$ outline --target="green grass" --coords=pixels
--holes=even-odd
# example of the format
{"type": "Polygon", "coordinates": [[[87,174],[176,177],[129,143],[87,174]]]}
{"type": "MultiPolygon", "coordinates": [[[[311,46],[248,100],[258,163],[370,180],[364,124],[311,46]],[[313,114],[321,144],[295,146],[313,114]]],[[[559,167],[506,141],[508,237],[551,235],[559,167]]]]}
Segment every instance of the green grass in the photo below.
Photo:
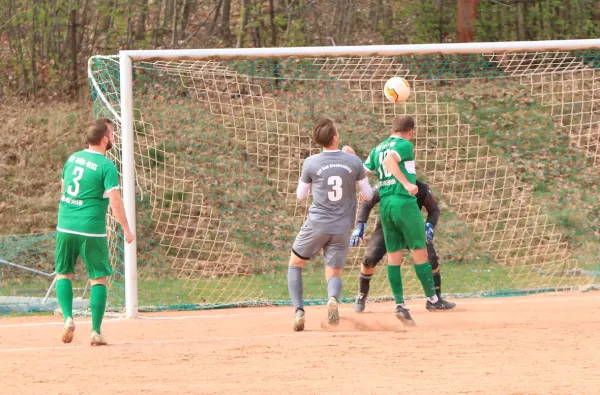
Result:
{"type": "MultiPolygon", "coordinates": [[[[139,294],[140,306],[174,309],[191,309],[233,305],[243,302],[289,304],[286,273],[283,269],[276,276],[262,275],[228,278],[220,281],[210,280],[198,280],[194,283],[197,291],[185,287],[185,280],[168,279],[164,280],[146,280],[139,283],[139,294]],[[232,295],[236,295],[236,291],[244,290],[255,298],[240,299],[232,303],[232,295]]],[[[494,264],[478,265],[467,265],[463,263],[446,263],[442,265],[443,281],[443,290],[457,296],[465,297],[472,296],[499,296],[522,293],[526,290],[534,290],[538,288],[528,273],[526,282],[521,281],[524,274],[511,274],[509,268],[494,264]]],[[[322,276],[314,275],[310,276],[304,275],[304,299],[313,304],[324,304],[326,297],[326,284],[322,276]]],[[[582,276],[567,277],[556,275],[539,281],[545,284],[544,289],[551,289],[575,286],[592,282],[593,278],[582,276]]],[[[344,287],[342,297],[348,301],[355,297],[357,290],[357,271],[353,270],[343,276],[344,287]]],[[[403,267],[406,294],[419,297],[421,293],[420,286],[414,279],[414,270],[411,266],[403,267]]],[[[378,273],[374,276],[373,285],[375,295],[389,295],[386,270],[380,268],[378,273]]]]}
{"type": "MultiPolygon", "coordinates": [[[[190,310],[258,304],[289,304],[287,287],[286,270],[280,266],[274,275],[266,275],[222,277],[218,279],[201,279],[188,281],[181,279],[144,279],[139,282],[138,289],[140,311],[165,310],[190,310]]],[[[569,276],[554,267],[551,271],[555,275],[548,275],[539,270],[532,274],[531,267],[516,267],[512,268],[492,263],[471,264],[448,262],[442,264],[443,291],[453,297],[486,296],[507,296],[569,288],[597,282],[600,268],[596,263],[590,263],[586,269],[597,273],[595,277],[585,276],[569,276]],[[545,284],[542,288],[535,284],[545,284]]],[[[51,280],[34,279],[28,282],[24,281],[7,280],[0,282],[0,296],[13,296],[44,297],[51,280]]],[[[304,297],[308,304],[321,304],[325,302],[326,286],[320,265],[305,268],[304,283],[304,297]]],[[[357,269],[349,268],[343,277],[344,289],[342,295],[343,302],[351,302],[357,291],[357,269]]],[[[405,293],[408,297],[420,297],[422,292],[420,286],[415,279],[413,267],[406,265],[403,269],[405,293]]],[[[386,270],[379,269],[372,282],[372,296],[378,297],[389,295],[386,270]]],[[[112,284],[109,294],[109,309],[120,310],[124,307],[124,290],[121,281],[112,284]]],[[[79,280],[74,283],[75,297],[80,297],[85,283],[79,280]]],[[[53,292],[50,297],[56,298],[53,292]]]]}

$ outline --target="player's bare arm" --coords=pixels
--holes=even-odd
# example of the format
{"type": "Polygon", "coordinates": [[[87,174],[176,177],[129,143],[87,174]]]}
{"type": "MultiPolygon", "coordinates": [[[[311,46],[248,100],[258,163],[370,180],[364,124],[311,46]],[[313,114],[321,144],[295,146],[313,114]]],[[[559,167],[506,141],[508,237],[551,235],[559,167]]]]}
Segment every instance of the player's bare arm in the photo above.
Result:
{"type": "Polygon", "coordinates": [[[131,232],[126,216],[122,198],[119,189],[115,189],[107,193],[108,195],[110,204],[113,214],[117,220],[124,230],[125,240],[127,243],[131,243],[135,239],[135,235],[131,232]]]}
{"type": "Polygon", "coordinates": [[[358,181],[358,184],[360,192],[360,200],[363,202],[371,200],[374,194],[374,192],[368,181],[368,176],[363,179],[358,181]]]}

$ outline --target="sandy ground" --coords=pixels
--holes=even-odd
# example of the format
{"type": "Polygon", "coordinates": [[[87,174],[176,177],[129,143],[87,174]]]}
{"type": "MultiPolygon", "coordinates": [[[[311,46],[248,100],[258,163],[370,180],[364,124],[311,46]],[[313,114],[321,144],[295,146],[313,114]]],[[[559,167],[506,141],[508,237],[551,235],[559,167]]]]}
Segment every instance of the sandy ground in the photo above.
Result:
{"type": "Polygon", "coordinates": [[[90,318],[78,318],[75,342],[64,346],[60,341],[62,321],[59,317],[0,318],[0,371],[3,375],[1,394],[385,394],[600,394],[600,292],[543,295],[514,298],[456,300],[459,306],[454,312],[432,313],[425,311],[423,300],[408,303],[417,327],[406,328],[394,318],[391,304],[368,304],[366,313],[356,314],[350,305],[342,305],[342,320],[336,328],[327,326],[325,307],[307,307],[307,329],[301,333],[292,332],[293,313],[290,307],[258,308],[152,314],[144,314],[137,320],[106,319],[102,329],[110,344],[105,347],[89,347],[90,318]]]}

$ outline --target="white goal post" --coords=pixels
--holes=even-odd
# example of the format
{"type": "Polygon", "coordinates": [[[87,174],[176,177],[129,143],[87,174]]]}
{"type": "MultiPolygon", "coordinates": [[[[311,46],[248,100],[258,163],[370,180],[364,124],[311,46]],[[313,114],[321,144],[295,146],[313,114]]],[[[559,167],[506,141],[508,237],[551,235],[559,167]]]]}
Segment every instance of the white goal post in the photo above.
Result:
{"type": "MultiPolygon", "coordinates": [[[[150,50],[128,50],[120,51],[118,58],[120,74],[120,118],[122,138],[122,175],[123,195],[126,214],[132,230],[139,236],[136,231],[136,178],[134,121],[133,68],[136,61],[215,61],[241,59],[250,59],[323,58],[384,57],[407,55],[432,55],[497,54],[528,52],[551,52],[585,50],[600,50],[600,39],[581,40],[510,42],[399,45],[354,46],[324,47],[212,49],[150,50]]],[[[125,302],[126,318],[134,318],[138,316],[138,294],[137,241],[124,245],[125,302]]]]}

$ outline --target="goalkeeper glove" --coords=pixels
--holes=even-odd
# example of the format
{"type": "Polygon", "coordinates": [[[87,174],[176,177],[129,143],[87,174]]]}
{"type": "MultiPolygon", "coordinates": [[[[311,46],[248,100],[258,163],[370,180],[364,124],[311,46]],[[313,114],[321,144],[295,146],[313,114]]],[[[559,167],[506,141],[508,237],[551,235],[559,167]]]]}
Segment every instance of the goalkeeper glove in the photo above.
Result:
{"type": "Polygon", "coordinates": [[[362,240],[364,236],[364,232],[366,228],[366,223],[358,223],[356,228],[353,232],[350,239],[350,247],[358,247],[360,244],[360,240],[362,240]]]}
{"type": "Polygon", "coordinates": [[[432,244],[434,236],[434,229],[432,224],[428,222],[425,224],[426,236],[426,240],[428,244],[432,244]]]}

